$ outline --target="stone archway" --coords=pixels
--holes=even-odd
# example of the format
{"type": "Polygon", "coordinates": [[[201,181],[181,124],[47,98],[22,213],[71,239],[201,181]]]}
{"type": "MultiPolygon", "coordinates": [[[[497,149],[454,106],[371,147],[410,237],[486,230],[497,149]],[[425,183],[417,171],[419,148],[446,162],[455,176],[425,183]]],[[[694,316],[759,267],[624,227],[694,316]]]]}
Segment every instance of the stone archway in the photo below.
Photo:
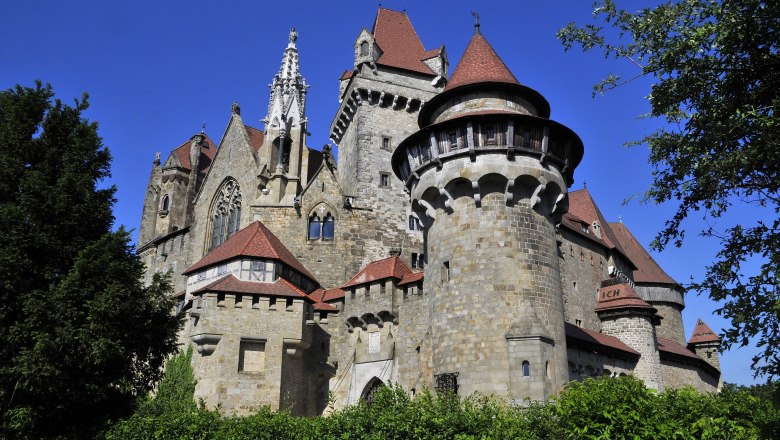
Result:
{"type": "Polygon", "coordinates": [[[375,398],[376,392],[380,389],[386,385],[377,377],[373,377],[366,385],[361,393],[360,400],[364,401],[369,405],[373,403],[375,398]]]}

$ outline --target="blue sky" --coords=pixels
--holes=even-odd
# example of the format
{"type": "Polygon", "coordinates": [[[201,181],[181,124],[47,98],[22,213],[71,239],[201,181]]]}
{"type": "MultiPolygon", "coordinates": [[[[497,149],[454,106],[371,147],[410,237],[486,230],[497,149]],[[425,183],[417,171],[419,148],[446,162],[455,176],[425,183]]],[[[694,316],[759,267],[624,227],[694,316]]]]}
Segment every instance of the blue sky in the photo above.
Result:
{"type": "MultiPolygon", "coordinates": [[[[245,123],[260,128],[268,102],[268,85],[278,69],[291,25],[297,28],[301,70],[311,87],[307,99],[311,147],[319,148],[328,141],[328,127],[338,107],[338,76],[353,65],[353,42],[362,28],[371,28],[379,3],[371,1],[225,2],[186,0],[119,2],[96,1],[0,1],[0,89],[32,84],[36,78],[51,83],[58,97],[67,102],[87,91],[91,98],[87,118],[98,122],[103,140],[113,153],[112,182],[118,188],[115,212],[117,225],[138,228],[144,193],[155,152],[167,153],[201,130],[203,122],[209,135],[218,142],[229,120],[232,101],[240,102],[245,123]]],[[[569,21],[587,22],[592,15],[591,1],[418,1],[384,0],[381,6],[407,11],[427,50],[445,44],[452,72],[473,31],[472,9],[479,12],[482,32],[521,83],[540,91],[552,105],[552,118],[574,129],[585,143],[585,157],[575,173],[574,190],[586,185],[609,222],[622,219],[641,243],[648,245],[674,207],[642,204],[635,200],[624,205],[623,200],[643,192],[652,180],[645,146],[626,148],[623,143],[636,140],[659,126],[659,121],[638,118],[648,110],[649,81],[637,80],[604,96],[592,97],[592,86],[611,70],[633,76],[636,68],[626,61],[606,59],[596,53],[564,52],[554,34],[569,21]]],[[[682,283],[703,276],[705,264],[713,259],[718,244],[696,236],[706,223],[696,215],[685,224],[688,239],[683,247],[652,255],[671,276],[682,283]]],[[[688,337],[700,316],[717,332],[728,324],[713,313],[719,306],[705,297],[688,294],[684,322],[688,337]]],[[[721,358],[725,381],[744,384],[755,383],[749,367],[754,347],[727,351],[721,358]]],[[[749,206],[716,224],[719,228],[753,215],[749,206]]]]}

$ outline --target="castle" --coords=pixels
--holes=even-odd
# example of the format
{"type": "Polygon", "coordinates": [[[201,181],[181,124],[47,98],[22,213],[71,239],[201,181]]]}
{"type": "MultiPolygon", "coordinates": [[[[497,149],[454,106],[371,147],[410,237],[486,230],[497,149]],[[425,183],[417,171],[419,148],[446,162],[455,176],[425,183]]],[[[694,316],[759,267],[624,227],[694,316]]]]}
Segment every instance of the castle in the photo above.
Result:
{"type": "Polygon", "coordinates": [[[155,158],[146,195],[137,251],[147,266],[146,283],[157,272],[171,271],[185,324],[179,339],[198,348],[192,362],[197,379],[196,396],[230,413],[246,413],[265,405],[303,415],[323,414],[331,399],[337,408],[371,398],[377,388],[392,381],[413,395],[424,388],[467,395],[475,392],[498,395],[512,401],[548,399],[570,381],[588,377],[634,375],[656,390],[691,385],[704,392],[721,386],[718,355],[719,338],[700,320],[687,342],[681,316],[684,305],[683,289],[659,267],[623,223],[607,223],[587,189],[568,192],[585,149],[575,131],[550,119],[550,105],[541,94],[519,82],[479,30],[479,24],[451,76],[444,46],[426,50],[406,13],[380,8],[370,31],[363,28],[354,45],[354,65],[339,78],[340,100],[328,135],[338,147],[338,165],[328,145],[319,151],[307,146],[306,83],[298,67],[297,34],[292,29],[279,71],[272,80],[263,130],[245,125],[237,103],[218,142],[201,132],[171,151],[164,162],[155,158]]]}

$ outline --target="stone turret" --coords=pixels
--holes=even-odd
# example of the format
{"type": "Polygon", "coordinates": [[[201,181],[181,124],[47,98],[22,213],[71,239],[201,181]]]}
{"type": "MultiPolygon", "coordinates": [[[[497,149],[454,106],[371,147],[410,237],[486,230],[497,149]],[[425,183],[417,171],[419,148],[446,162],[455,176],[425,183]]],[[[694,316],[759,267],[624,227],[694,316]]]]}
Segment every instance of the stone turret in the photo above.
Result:
{"type": "Polygon", "coordinates": [[[283,55],[281,66],[269,87],[271,91],[267,114],[263,121],[265,125],[264,145],[260,150],[259,160],[262,174],[268,175],[267,191],[262,192],[259,202],[263,205],[292,205],[295,198],[306,184],[308,157],[308,148],[306,147],[307,121],[305,110],[308,85],[299,71],[296,30],[291,28],[288,44],[283,55]]]}
{"type": "Polygon", "coordinates": [[[567,207],[567,189],[573,182],[573,170],[583,157],[583,144],[574,132],[549,118],[550,105],[538,92],[520,84],[476,27],[476,31],[444,91],[429,101],[421,110],[417,121],[421,129],[403,141],[392,155],[393,170],[411,194],[412,208],[424,224],[426,265],[425,288],[430,294],[434,376],[437,389],[459,389],[462,396],[477,391],[488,394],[507,395],[512,399],[545,399],[559,390],[568,380],[561,279],[555,229],[567,207]]]}
{"type": "Polygon", "coordinates": [[[695,352],[697,355],[716,368],[720,370],[719,356],[720,340],[719,336],[705,323],[699,318],[695,327],[691,337],[688,342],[688,348],[695,352]]]}
{"type": "Polygon", "coordinates": [[[595,310],[602,322],[602,333],[607,335],[616,337],[633,349],[640,353],[640,357],[634,370],[634,375],[638,378],[643,380],[648,387],[661,390],[661,367],[655,327],[658,323],[657,310],[638,296],[629,282],[621,278],[613,278],[602,282],[598,295],[598,300],[595,310]]]}
{"type": "Polygon", "coordinates": [[[144,244],[150,241],[155,237],[156,227],[156,222],[159,210],[160,196],[160,178],[161,174],[160,159],[160,153],[156,152],[147,187],[142,214],[138,241],[139,245],[144,244]]]}

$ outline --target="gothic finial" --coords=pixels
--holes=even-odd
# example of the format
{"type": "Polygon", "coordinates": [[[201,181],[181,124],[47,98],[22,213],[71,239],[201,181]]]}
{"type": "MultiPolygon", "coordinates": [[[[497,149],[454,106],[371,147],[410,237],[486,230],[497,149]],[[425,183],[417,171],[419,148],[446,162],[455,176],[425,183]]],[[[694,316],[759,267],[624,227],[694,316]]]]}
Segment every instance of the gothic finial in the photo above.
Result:
{"type": "Polygon", "coordinates": [[[234,101],[231,106],[231,110],[232,114],[240,115],[240,107],[236,101],[234,101]]]}
{"type": "Polygon", "coordinates": [[[155,155],[154,163],[155,165],[159,165],[160,161],[161,152],[156,152],[155,155]]]}
{"type": "Polygon", "coordinates": [[[298,35],[294,27],[291,27],[289,35],[289,44],[290,46],[294,46],[297,40],[298,36],[298,35]]]}
{"type": "Polygon", "coordinates": [[[622,215],[619,215],[619,223],[623,224],[621,223],[623,223],[622,215]]]}
{"type": "Polygon", "coordinates": [[[475,34],[480,34],[479,13],[475,11],[472,11],[471,14],[474,17],[475,21],[474,27],[475,29],[475,34]]]}
{"type": "Polygon", "coordinates": [[[587,189],[587,181],[585,180],[583,180],[583,185],[584,189],[587,189]]]}

